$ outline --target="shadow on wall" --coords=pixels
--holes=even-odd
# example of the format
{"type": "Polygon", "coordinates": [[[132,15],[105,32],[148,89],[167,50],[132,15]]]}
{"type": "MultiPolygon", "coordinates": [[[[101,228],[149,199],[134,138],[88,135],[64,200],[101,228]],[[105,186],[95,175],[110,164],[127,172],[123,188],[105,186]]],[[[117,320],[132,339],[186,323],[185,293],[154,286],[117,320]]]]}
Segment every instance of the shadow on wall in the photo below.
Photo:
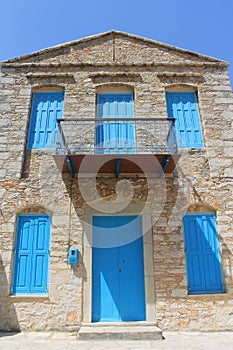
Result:
{"type": "Polygon", "coordinates": [[[233,261],[232,257],[233,255],[230,248],[229,248],[227,243],[221,236],[220,238],[220,243],[222,250],[222,254],[221,259],[222,257],[223,278],[225,283],[225,292],[231,292],[233,289],[233,265],[232,261],[233,261]]]}
{"type": "MultiPolygon", "coordinates": [[[[4,268],[2,259],[0,254],[0,331],[7,332],[16,332],[20,331],[17,315],[14,305],[11,301],[10,302],[8,296],[9,290],[9,285],[6,277],[5,268],[4,268]]],[[[0,337],[6,335],[0,333],[0,337]]]]}

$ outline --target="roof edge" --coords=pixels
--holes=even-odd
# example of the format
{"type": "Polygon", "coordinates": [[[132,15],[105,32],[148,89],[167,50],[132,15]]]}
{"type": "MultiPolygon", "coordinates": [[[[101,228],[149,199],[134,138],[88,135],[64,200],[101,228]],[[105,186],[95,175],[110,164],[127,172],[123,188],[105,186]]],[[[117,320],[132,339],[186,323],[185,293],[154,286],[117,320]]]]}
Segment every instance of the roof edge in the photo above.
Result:
{"type": "Polygon", "coordinates": [[[0,62],[1,63],[12,63],[21,61],[21,60],[49,52],[62,48],[68,47],[68,46],[90,41],[96,39],[109,35],[119,35],[130,38],[130,39],[134,39],[166,48],[170,50],[177,51],[186,54],[190,54],[194,56],[208,61],[229,64],[227,61],[210,56],[201,54],[193,51],[184,49],[173,45],[168,44],[158,41],[122,31],[115,30],[111,30],[97,34],[95,34],[81,38],[46,48],[24,55],[0,62]]]}
{"type": "Polygon", "coordinates": [[[228,63],[227,61],[220,59],[207,55],[201,54],[194,51],[188,50],[172,45],[164,43],[163,42],[152,39],[147,38],[137,35],[131,34],[126,32],[114,30],[110,31],[113,33],[122,35],[127,37],[136,39],[142,41],[154,44],[162,47],[167,48],[171,50],[178,51],[182,53],[190,54],[195,56],[198,57],[207,59],[213,62],[221,62],[228,63]]]}
{"type": "Polygon", "coordinates": [[[58,49],[67,47],[71,45],[75,45],[83,42],[90,41],[94,39],[97,39],[113,33],[117,31],[112,30],[110,31],[104,32],[97,34],[92,35],[82,38],[70,41],[60,44],[56,45],[46,48],[27,54],[20,56],[18,56],[14,58],[0,62],[1,63],[12,63],[17,61],[20,60],[35,56],[39,54],[43,54],[58,49]]]}

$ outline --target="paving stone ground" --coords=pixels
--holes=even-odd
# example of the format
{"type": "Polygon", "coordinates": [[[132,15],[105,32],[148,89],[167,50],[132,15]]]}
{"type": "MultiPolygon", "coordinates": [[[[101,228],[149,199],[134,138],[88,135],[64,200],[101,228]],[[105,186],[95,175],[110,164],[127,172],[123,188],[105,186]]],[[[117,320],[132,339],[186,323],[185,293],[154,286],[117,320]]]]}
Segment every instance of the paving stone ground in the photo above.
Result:
{"type": "Polygon", "coordinates": [[[0,350],[81,350],[100,350],[104,349],[113,350],[145,350],[149,349],[168,350],[181,350],[185,349],[192,350],[233,350],[233,332],[163,332],[165,339],[160,341],[136,341],[120,340],[82,341],[77,339],[77,334],[73,333],[49,332],[23,332],[21,333],[0,333],[0,350]]]}

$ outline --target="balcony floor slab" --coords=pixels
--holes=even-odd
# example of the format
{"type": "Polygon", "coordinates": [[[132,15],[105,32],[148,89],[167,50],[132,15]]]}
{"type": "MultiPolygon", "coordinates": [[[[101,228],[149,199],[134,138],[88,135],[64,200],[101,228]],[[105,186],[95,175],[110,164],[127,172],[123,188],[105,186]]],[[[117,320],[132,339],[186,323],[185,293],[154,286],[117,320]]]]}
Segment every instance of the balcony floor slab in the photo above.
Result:
{"type": "Polygon", "coordinates": [[[120,167],[118,170],[119,173],[134,174],[132,173],[147,174],[158,174],[162,172],[167,173],[171,173],[173,172],[180,157],[178,154],[147,154],[72,154],[70,155],[54,155],[54,160],[61,173],[69,173],[70,171],[67,162],[67,156],[71,161],[75,173],[95,173],[93,174],[101,173],[112,174],[116,173],[116,165],[120,158],[120,167]],[[162,166],[166,164],[165,168],[162,166]]]}

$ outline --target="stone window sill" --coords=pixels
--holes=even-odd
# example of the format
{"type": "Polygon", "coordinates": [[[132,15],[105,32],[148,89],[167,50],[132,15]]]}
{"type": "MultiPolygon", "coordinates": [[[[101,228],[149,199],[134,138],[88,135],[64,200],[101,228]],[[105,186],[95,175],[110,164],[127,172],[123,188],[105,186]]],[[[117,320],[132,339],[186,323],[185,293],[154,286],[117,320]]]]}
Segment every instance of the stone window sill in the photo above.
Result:
{"type": "Polygon", "coordinates": [[[212,299],[219,300],[225,299],[223,300],[229,299],[229,294],[228,294],[225,292],[221,293],[213,294],[212,293],[206,294],[193,294],[187,295],[187,297],[185,298],[192,299],[199,299],[197,300],[204,299],[209,299],[214,300],[212,299]]]}
{"type": "Polygon", "coordinates": [[[10,300],[13,302],[17,302],[34,301],[34,302],[36,301],[41,302],[49,300],[49,295],[33,295],[23,294],[21,295],[9,295],[8,298],[10,300]]]}

